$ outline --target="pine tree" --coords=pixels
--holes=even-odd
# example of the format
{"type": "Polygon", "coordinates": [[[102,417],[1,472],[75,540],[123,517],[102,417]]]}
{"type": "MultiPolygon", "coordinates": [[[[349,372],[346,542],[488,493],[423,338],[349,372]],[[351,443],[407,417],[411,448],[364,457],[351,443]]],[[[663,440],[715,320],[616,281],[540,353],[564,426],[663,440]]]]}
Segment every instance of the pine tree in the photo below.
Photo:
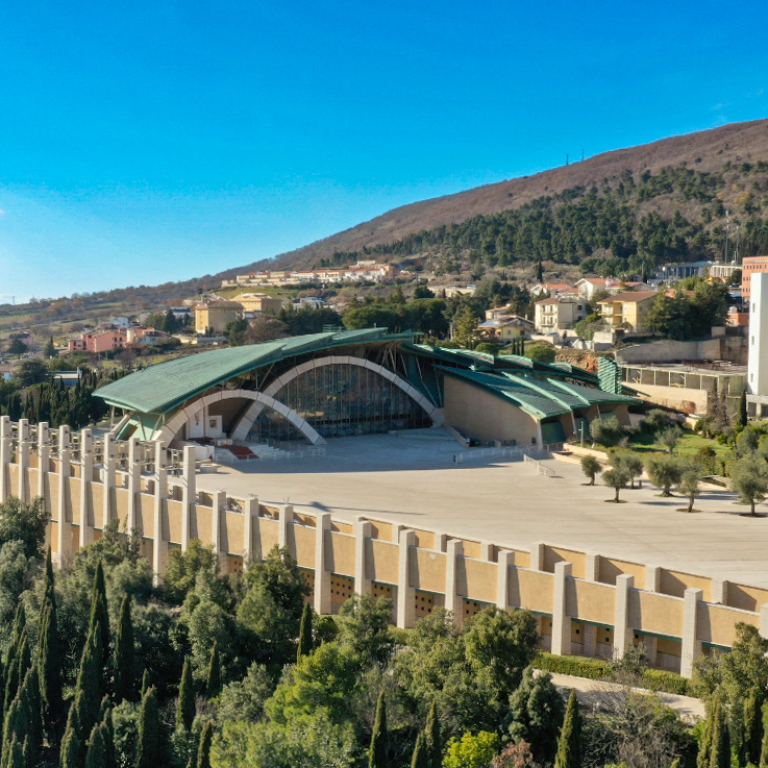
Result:
{"type": "Polygon", "coordinates": [[[104,574],[101,559],[97,564],[93,587],[90,620],[90,633],[98,627],[103,662],[106,666],[110,653],[109,616],[104,574]]]}
{"type": "Polygon", "coordinates": [[[215,642],[211,654],[209,667],[207,676],[206,691],[206,695],[209,699],[215,697],[221,691],[221,675],[219,653],[218,648],[218,644],[215,642]]]}
{"type": "Polygon", "coordinates": [[[308,603],[306,603],[301,618],[299,638],[297,658],[297,663],[300,663],[302,657],[310,654],[312,650],[312,610],[308,603]]]}
{"type": "Polygon", "coordinates": [[[432,768],[432,763],[430,758],[429,749],[426,743],[425,737],[423,732],[419,732],[416,740],[410,768],[432,768]]]}
{"type": "Polygon", "coordinates": [[[132,620],[130,595],[126,594],[122,601],[115,640],[114,659],[114,700],[118,703],[124,700],[133,700],[135,696],[135,683],[134,636],[132,620]]]}
{"type": "Polygon", "coordinates": [[[194,686],[189,658],[187,657],[184,662],[180,684],[176,715],[176,728],[179,729],[191,730],[196,712],[196,708],[194,686]]]}
{"type": "Polygon", "coordinates": [[[152,686],[143,697],[139,713],[138,732],[138,742],[136,768],[154,768],[157,758],[160,739],[159,728],[159,715],[156,691],[152,686]]]}
{"type": "Polygon", "coordinates": [[[388,759],[388,738],[386,718],[386,707],[384,693],[383,691],[379,694],[374,724],[369,751],[369,768],[387,768],[389,764],[388,759]]]}
{"type": "Polygon", "coordinates": [[[50,735],[63,717],[62,678],[61,669],[62,665],[61,654],[58,642],[58,633],[57,614],[51,553],[50,547],[47,554],[45,588],[45,594],[41,610],[41,615],[38,644],[37,661],[43,717],[50,735]]]}
{"type": "Polygon", "coordinates": [[[212,740],[212,725],[210,721],[207,721],[202,730],[198,747],[196,768],[211,768],[210,755],[212,740]]]}
{"type": "Polygon", "coordinates": [[[443,746],[436,703],[433,699],[428,715],[424,735],[425,744],[428,750],[429,760],[429,765],[433,768],[441,768],[442,762],[443,746]]]}
{"type": "Polygon", "coordinates": [[[555,768],[581,768],[581,717],[575,691],[572,691],[568,701],[563,726],[561,730],[555,762],[555,768]]]}

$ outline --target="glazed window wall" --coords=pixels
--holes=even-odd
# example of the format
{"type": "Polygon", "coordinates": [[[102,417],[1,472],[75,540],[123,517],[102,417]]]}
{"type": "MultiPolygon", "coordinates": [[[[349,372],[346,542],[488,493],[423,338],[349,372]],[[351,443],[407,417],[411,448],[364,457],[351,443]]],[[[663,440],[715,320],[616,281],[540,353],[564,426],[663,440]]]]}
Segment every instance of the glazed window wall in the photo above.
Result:
{"type": "MultiPolygon", "coordinates": [[[[431,420],[421,407],[396,385],[373,371],[355,365],[328,365],[305,372],[291,381],[274,396],[302,417],[323,437],[352,436],[431,426],[431,420]]],[[[296,430],[289,422],[270,409],[264,409],[254,424],[252,432],[262,440],[295,440],[296,430]]]]}

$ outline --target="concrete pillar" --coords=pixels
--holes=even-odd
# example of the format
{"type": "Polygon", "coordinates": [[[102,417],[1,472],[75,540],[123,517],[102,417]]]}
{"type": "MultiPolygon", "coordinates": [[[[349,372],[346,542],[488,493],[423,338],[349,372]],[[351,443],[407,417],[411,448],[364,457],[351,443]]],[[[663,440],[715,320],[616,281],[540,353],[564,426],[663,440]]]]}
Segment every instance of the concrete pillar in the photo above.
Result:
{"type": "Polygon", "coordinates": [[[108,434],[103,437],[103,467],[102,472],[103,494],[102,527],[105,528],[115,515],[115,508],[113,503],[116,478],[116,470],[115,447],[113,438],[108,434]]]}
{"type": "Polygon", "coordinates": [[[258,522],[254,523],[254,518],[258,518],[259,514],[259,499],[255,496],[250,496],[245,499],[244,516],[245,514],[243,535],[244,539],[244,550],[243,554],[244,562],[244,570],[248,563],[261,558],[260,547],[257,547],[254,541],[254,527],[258,532],[258,522]]]}
{"type": "Polygon", "coordinates": [[[643,636],[643,642],[647,659],[650,666],[655,666],[656,662],[658,647],[658,638],[651,636],[643,636]]]}
{"type": "Polygon", "coordinates": [[[507,610],[509,606],[509,569],[514,563],[514,552],[510,551],[499,551],[497,559],[497,591],[496,604],[499,609],[507,610]]]}
{"type": "Polygon", "coordinates": [[[166,456],[166,447],[164,441],[157,441],[154,446],[154,487],[153,510],[153,537],[152,554],[155,585],[159,583],[166,570],[168,554],[168,542],[164,531],[163,520],[165,508],[165,502],[168,496],[168,486],[166,456]]]}
{"type": "Polygon", "coordinates": [[[555,572],[552,616],[552,631],[551,652],[555,655],[566,655],[570,653],[571,647],[571,619],[566,613],[566,580],[572,576],[572,564],[564,561],[555,564],[555,572]]]}
{"type": "Polygon", "coordinates": [[[760,620],[759,633],[764,639],[768,639],[768,603],[762,605],[760,609],[760,620]]]}
{"type": "Polygon", "coordinates": [[[355,523],[355,563],[354,588],[355,594],[362,595],[371,593],[372,589],[372,580],[368,578],[367,559],[366,555],[368,546],[368,542],[372,536],[372,523],[361,517],[358,517],[355,523]]]}
{"type": "Polygon", "coordinates": [[[416,532],[409,530],[400,530],[399,535],[399,558],[396,623],[398,628],[411,628],[415,623],[415,590],[410,583],[409,563],[410,559],[410,548],[416,545],[416,532]]]}
{"type": "Polygon", "coordinates": [[[190,539],[190,524],[193,508],[197,501],[196,481],[195,468],[196,470],[195,451],[195,446],[185,446],[183,452],[182,481],[182,503],[183,507],[182,516],[181,546],[183,553],[187,550],[190,539]]]}
{"type": "Polygon", "coordinates": [[[496,562],[496,548],[494,544],[490,542],[481,542],[481,560],[488,562],[496,562]]]}
{"type": "Polygon", "coordinates": [[[280,548],[287,547],[292,556],[295,556],[295,541],[293,535],[294,509],[292,505],[285,505],[280,508],[279,513],[278,543],[280,548]]]}
{"type": "Polygon", "coordinates": [[[653,565],[646,565],[645,572],[645,591],[652,592],[660,592],[661,582],[661,574],[662,570],[661,567],[653,565]]]}
{"type": "Polygon", "coordinates": [[[629,594],[634,585],[634,576],[627,574],[622,574],[617,577],[616,584],[616,594],[614,628],[614,652],[617,659],[623,658],[627,647],[631,644],[633,637],[633,630],[629,625],[629,594]]]}
{"type": "Polygon", "coordinates": [[[546,544],[542,542],[537,543],[532,545],[530,550],[531,554],[531,569],[540,571],[544,570],[546,544]]]}
{"type": "Polygon", "coordinates": [[[680,673],[683,677],[691,678],[693,674],[693,662],[702,655],[702,645],[698,638],[698,602],[703,599],[703,591],[698,589],[690,588],[684,591],[684,605],[683,628],[681,655],[681,668],[680,673]]]}
{"type": "Polygon", "coordinates": [[[596,657],[597,629],[596,625],[584,623],[583,652],[585,656],[592,657],[596,657]]]}
{"type": "Polygon", "coordinates": [[[435,532],[434,537],[434,551],[445,552],[447,551],[447,543],[449,538],[447,534],[440,532],[435,532]]]}
{"type": "Polygon", "coordinates": [[[227,496],[225,491],[217,491],[212,493],[212,523],[211,536],[214,552],[217,556],[222,573],[227,573],[227,548],[224,543],[222,533],[222,520],[226,513],[227,496]]]}
{"type": "Polygon", "coordinates": [[[585,553],[585,580],[593,582],[599,581],[600,555],[594,552],[589,551],[585,553]]]}
{"type": "MultiPolygon", "coordinates": [[[[46,491],[46,477],[50,468],[50,439],[49,426],[47,422],[39,422],[37,429],[38,477],[37,496],[44,498],[48,495],[46,491]]],[[[50,511],[50,502],[46,500],[46,506],[50,511]]]]}
{"type": "Polygon", "coordinates": [[[331,594],[331,571],[327,569],[326,550],[326,533],[331,529],[331,513],[322,513],[317,515],[316,522],[315,563],[314,598],[314,611],[319,614],[328,614],[332,613],[331,594]]]}
{"type": "Polygon", "coordinates": [[[68,508],[68,487],[71,468],[70,439],[69,427],[63,426],[58,429],[58,457],[59,461],[58,486],[58,507],[56,511],[56,517],[58,521],[57,530],[57,541],[58,565],[60,566],[68,561],[72,553],[72,538],[70,510],[68,508]]]}
{"type": "Polygon", "coordinates": [[[4,503],[10,494],[10,477],[8,467],[11,461],[12,449],[12,428],[9,416],[0,416],[0,503],[4,503]]]}
{"type": "Polygon", "coordinates": [[[18,495],[20,500],[26,504],[30,501],[28,490],[28,470],[30,463],[31,444],[29,430],[29,423],[27,419],[20,419],[18,423],[18,440],[17,461],[18,467],[19,489],[18,495]]]}
{"type": "Polygon", "coordinates": [[[141,488],[141,448],[137,437],[131,437],[128,446],[128,461],[127,468],[128,512],[127,527],[130,535],[139,527],[139,519],[138,506],[140,502],[139,495],[141,488]]]}
{"type": "Polygon", "coordinates": [[[455,627],[458,628],[463,624],[463,595],[460,595],[458,589],[458,578],[459,560],[463,555],[463,541],[452,539],[447,543],[446,568],[445,605],[446,610],[451,611],[453,615],[453,622],[455,627]]]}
{"type": "Polygon", "coordinates": [[[93,441],[91,429],[83,429],[80,433],[80,465],[81,469],[80,486],[80,507],[79,511],[80,523],[80,533],[79,545],[82,549],[93,541],[94,523],[91,501],[91,489],[93,473],[93,441]]]}
{"type": "Polygon", "coordinates": [[[712,593],[711,602],[726,605],[728,604],[728,588],[729,584],[728,580],[712,579],[712,593]]]}

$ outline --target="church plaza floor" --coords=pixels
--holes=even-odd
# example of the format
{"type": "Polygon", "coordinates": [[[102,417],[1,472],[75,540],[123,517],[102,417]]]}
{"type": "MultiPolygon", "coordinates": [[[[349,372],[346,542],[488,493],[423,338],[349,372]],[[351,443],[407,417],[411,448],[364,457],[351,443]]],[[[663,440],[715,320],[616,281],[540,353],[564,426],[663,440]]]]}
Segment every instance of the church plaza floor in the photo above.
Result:
{"type": "Polygon", "coordinates": [[[664,499],[645,481],[642,489],[622,491],[622,504],[605,503],[615,492],[602,485],[588,487],[578,465],[552,459],[543,463],[555,470],[556,477],[544,477],[523,461],[477,461],[455,464],[453,456],[466,450],[441,430],[422,430],[410,433],[329,439],[325,456],[277,461],[259,460],[222,466],[217,473],[201,473],[196,477],[199,491],[224,490],[234,497],[255,493],[264,504],[292,504],[297,511],[328,511],[339,519],[352,520],[359,514],[495,543],[526,547],[540,541],[757,586],[768,587],[768,519],[740,516],[748,507],[737,504],[735,495],[719,488],[704,491],[694,507],[702,511],[689,515],[676,510],[687,505],[683,498],[664,499]]]}

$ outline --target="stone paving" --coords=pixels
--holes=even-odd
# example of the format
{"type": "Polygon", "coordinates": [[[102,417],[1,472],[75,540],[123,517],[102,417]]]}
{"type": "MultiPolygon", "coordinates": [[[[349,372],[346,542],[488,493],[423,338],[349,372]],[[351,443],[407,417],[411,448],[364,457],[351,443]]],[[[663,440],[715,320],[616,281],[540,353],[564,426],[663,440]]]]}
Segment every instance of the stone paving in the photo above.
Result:
{"type": "Polygon", "coordinates": [[[600,484],[588,487],[578,465],[555,460],[543,462],[554,469],[556,477],[545,477],[523,462],[485,460],[454,464],[454,456],[466,451],[441,430],[421,430],[410,433],[329,439],[326,456],[293,460],[241,462],[221,468],[217,474],[198,474],[198,489],[209,491],[222,489],[234,496],[256,493],[263,503],[292,504],[298,510],[329,511],[338,518],[351,520],[361,514],[496,543],[526,547],[541,541],[758,586],[768,587],[768,518],[742,517],[744,510],[732,493],[712,488],[704,492],[694,507],[702,511],[689,515],[677,510],[687,505],[683,498],[663,499],[646,481],[641,489],[622,491],[623,504],[608,503],[614,492],[600,484]]]}

